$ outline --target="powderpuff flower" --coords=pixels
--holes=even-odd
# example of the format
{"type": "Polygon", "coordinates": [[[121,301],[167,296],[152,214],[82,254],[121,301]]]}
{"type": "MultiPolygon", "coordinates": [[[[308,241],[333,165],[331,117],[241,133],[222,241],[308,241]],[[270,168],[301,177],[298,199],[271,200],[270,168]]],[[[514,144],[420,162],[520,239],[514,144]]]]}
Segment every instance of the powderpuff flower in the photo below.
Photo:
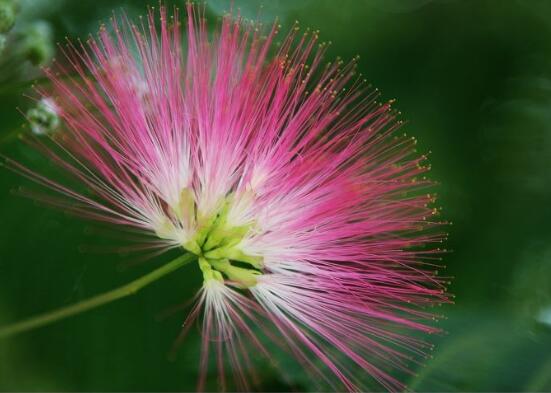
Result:
{"type": "Polygon", "coordinates": [[[202,371],[198,388],[205,387],[210,352],[215,352],[220,375],[230,369],[239,388],[250,388],[254,353],[270,355],[262,334],[291,352],[315,378],[338,390],[360,391],[373,382],[390,391],[404,388],[395,371],[407,373],[431,346],[416,333],[437,333],[429,307],[447,301],[443,279],[438,277],[433,264],[439,250],[430,245],[443,239],[432,206],[434,196],[427,193],[425,157],[416,153],[414,139],[397,132],[400,125],[390,103],[378,103],[378,96],[355,71],[355,62],[323,62],[325,47],[314,30],[301,34],[297,26],[276,46],[277,23],[263,33],[259,25],[230,15],[224,16],[215,35],[209,36],[202,9],[187,5],[187,41],[182,46],[179,20],[161,7],[159,22],[152,11],[140,25],[113,20],[112,28],[101,27],[98,38],[65,50],[66,60],[46,70],[52,88],[38,90],[65,124],[51,139],[54,143],[36,142],[58,165],[81,181],[91,193],[82,193],[11,162],[12,167],[70,198],[62,206],[83,216],[144,231],[163,250],[177,248],[195,255],[204,282],[184,330],[198,317],[203,327],[202,371]]]}

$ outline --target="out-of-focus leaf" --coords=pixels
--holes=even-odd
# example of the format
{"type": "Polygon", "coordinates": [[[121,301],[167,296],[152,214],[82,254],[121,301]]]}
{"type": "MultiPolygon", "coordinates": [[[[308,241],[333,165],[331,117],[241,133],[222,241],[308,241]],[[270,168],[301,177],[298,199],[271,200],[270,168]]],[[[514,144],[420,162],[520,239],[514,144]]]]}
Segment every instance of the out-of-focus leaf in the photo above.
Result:
{"type": "Polygon", "coordinates": [[[244,17],[248,19],[261,21],[269,24],[273,22],[276,18],[281,21],[284,21],[290,13],[298,9],[308,8],[314,6],[317,2],[314,0],[301,0],[303,1],[287,0],[259,1],[251,0],[237,0],[230,2],[223,0],[213,0],[207,2],[207,5],[212,12],[219,15],[226,13],[232,10],[244,17]]]}
{"type": "Polygon", "coordinates": [[[524,391],[529,392],[542,392],[551,390],[551,356],[546,361],[542,363],[540,368],[535,370],[533,377],[529,380],[524,391]]]}
{"type": "Polygon", "coordinates": [[[551,305],[551,250],[548,244],[541,244],[538,242],[525,249],[519,260],[519,262],[511,276],[510,297],[511,311],[515,311],[519,317],[529,321],[533,321],[537,320],[551,327],[551,319],[550,315],[551,305]]]}
{"type": "Polygon", "coordinates": [[[415,391],[525,391],[537,383],[546,383],[542,374],[551,346],[551,330],[528,324],[521,320],[510,319],[506,314],[484,313],[479,312],[468,315],[452,314],[448,326],[449,336],[439,342],[431,360],[427,361],[425,366],[419,368],[416,374],[409,383],[409,388],[415,391]]]}

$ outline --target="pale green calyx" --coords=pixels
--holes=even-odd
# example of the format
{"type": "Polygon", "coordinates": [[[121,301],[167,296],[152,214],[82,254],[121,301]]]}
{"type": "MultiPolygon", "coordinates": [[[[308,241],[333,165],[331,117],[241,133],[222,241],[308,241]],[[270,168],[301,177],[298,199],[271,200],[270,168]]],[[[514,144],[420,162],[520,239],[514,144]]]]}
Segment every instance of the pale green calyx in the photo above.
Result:
{"type": "Polygon", "coordinates": [[[222,282],[224,281],[222,274],[218,271],[213,269],[211,264],[203,257],[199,257],[198,260],[199,266],[203,274],[204,281],[206,282],[210,280],[216,280],[222,282]]]}
{"type": "Polygon", "coordinates": [[[261,274],[261,272],[257,270],[235,266],[231,264],[229,260],[225,259],[223,260],[209,260],[209,262],[213,268],[222,273],[226,275],[230,280],[235,282],[241,285],[246,288],[256,285],[257,281],[257,276],[261,274]]]}

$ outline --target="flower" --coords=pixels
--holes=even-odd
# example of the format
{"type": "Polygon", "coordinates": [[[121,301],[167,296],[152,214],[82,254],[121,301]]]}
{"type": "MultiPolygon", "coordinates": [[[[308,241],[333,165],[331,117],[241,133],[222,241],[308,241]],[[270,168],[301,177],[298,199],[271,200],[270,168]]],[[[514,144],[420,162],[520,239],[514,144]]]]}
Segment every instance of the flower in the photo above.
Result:
{"type": "Polygon", "coordinates": [[[431,183],[421,176],[428,171],[426,157],[415,153],[416,140],[396,132],[400,125],[390,103],[377,103],[378,92],[369,90],[355,70],[355,60],[348,64],[340,60],[324,64],[325,43],[319,43],[317,31],[300,34],[297,25],[278,47],[273,42],[280,27],[276,24],[264,35],[258,25],[226,14],[215,37],[209,36],[202,10],[188,4],[187,41],[183,54],[177,11],[172,19],[161,6],[158,31],[153,10],[142,27],[113,19],[112,33],[102,26],[98,37],[77,48],[69,43],[66,62],[46,71],[53,88],[38,88],[41,95],[52,98],[65,128],[54,135],[55,146],[43,150],[62,167],[83,182],[95,195],[87,196],[17,165],[17,169],[71,198],[70,209],[89,218],[136,228],[154,237],[162,249],[179,248],[196,255],[204,283],[185,329],[202,314],[203,338],[201,389],[204,385],[211,348],[220,357],[216,363],[223,376],[226,355],[238,385],[247,389],[252,362],[250,346],[269,357],[263,335],[271,337],[292,352],[307,370],[336,389],[362,390],[371,380],[392,391],[404,388],[391,370],[409,371],[408,365],[431,346],[412,332],[437,333],[431,322],[435,316],[425,308],[447,301],[443,279],[436,276],[433,263],[439,250],[430,245],[443,239],[432,205],[434,197],[425,190],[431,183]]]}

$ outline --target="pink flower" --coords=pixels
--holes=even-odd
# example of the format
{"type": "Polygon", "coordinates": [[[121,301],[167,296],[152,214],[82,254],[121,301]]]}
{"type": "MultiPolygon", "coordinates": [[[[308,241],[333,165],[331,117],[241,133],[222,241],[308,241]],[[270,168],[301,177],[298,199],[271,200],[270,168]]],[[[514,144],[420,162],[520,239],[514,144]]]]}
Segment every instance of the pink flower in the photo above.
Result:
{"type": "Polygon", "coordinates": [[[113,33],[102,27],[97,40],[66,50],[67,63],[46,72],[54,87],[39,92],[53,99],[66,129],[53,138],[56,148],[37,142],[54,161],[85,184],[94,196],[82,194],[12,162],[13,168],[70,197],[63,206],[84,216],[138,229],[152,236],[160,249],[179,248],[195,254],[205,281],[186,327],[201,314],[203,329],[203,371],[199,388],[204,387],[211,348],[218,356],[218,368],[223,375],[227,358],[238,387],[249,388],[253,351],[271,356],[258,332],[290,350],[315,378],[328,382],[335,389],[360,390],[373,380],[388,390],[403,390],[403,384],[392,376],[395,368],[405,372],[431,346],[413,332],[435,333],[434,315],[425,308],[447,301],[443,280],[437,277],[432,263],[438,250],[429,245],[442,240],[426,188],[424,157],[415,153],[415,139],[396,133],[400,125],[389,103],[377,104],[378,93],[368,90],[362,79],[355,75],[355,63],[322,62],[325,46],[315,32],[300,34],[296,26],[278,47],[273,43],[279,27],[275,24],[265,37],[257,26],[226,15],[215,37],[209,37],[202,11],[188,4],[187,39],[182,53],[178,17],[170,18],[162,6],[159,32],[152,11],[148,22],[139,26],[113,21],[113,33]]]}

